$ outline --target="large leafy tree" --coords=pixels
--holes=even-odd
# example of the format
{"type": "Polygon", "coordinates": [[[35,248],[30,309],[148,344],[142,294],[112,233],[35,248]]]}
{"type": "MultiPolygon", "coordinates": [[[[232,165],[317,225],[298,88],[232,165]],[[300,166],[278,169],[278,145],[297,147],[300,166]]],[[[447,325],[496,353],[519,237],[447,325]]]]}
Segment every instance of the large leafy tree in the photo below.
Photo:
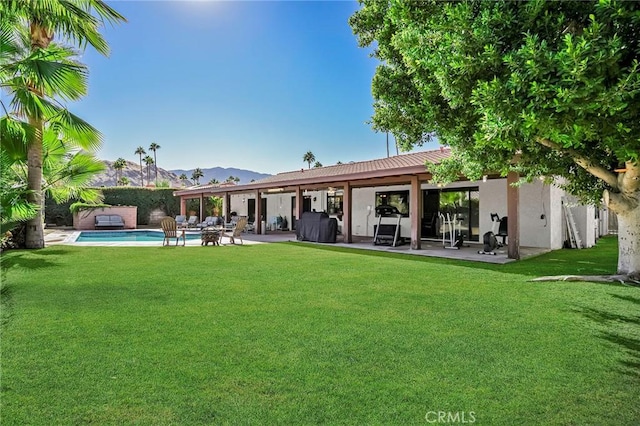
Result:
{"type": "Polygon", "coordinates": [[[26,248],[44,248],[43,218],[42,214],[43,196],[42,188],[43,176],[43,134],[47,126],[54,126],[56,133],[63,134],[63,139],[72,139],[88,147],[94,148],[101,142],[97,131],[63,107],[60,102],[76,100],[85,95],[87,90],[86,69],[70,55],[65,47],[52,44],[55,35],[80,47],[90,45],[102,54],[108,54],[108,45],[99,32],[99,28],[105,20],[111,22],[124,21],[123,17],[101,0],[5,0],[0,3],[0,30],[2,47],[0,55],[0,76],[3,87],[11,96],[11,111],[6,110],[7,116],[21,124],[8,124],[15,127],[29,127],[27,143],[28,188],[27,192],[29,204],[39,207],[36,216],[27,222],[26,235],[26,248]]]}
{"type": "Polygon", "coordinates": [[[572,2],[436,1],[409,2],[361,0],[361,9],[351,17],[350,23],[362,47],[375,45],[373,56],[381,60],[371,85],[375,100],[373,122],[374,129],[393,132],[404,149],[421,143],[435,134],[455,151],[452,160],[436,169],[442,179],[452,178],[452,171],[477,179],[484,171],[517,171],[524,181],[539,176],[558,176],[566,189],[588,201],[604,200],[608,208],[617,214],[619,226],[619,274],[640,276],[640,79],[638,59],[640,52],[640,3],[608,0],[572,2]]]}

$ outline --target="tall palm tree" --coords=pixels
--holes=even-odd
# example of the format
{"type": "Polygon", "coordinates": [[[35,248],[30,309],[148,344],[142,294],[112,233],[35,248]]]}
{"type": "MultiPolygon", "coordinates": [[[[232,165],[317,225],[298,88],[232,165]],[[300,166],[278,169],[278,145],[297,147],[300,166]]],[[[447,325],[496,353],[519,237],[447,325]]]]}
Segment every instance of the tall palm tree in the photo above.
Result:
{"type": "MultiPolygon", "coordinates": [[[[3,69],[0,73],[1,83],[14,94],[11,104],[17,106],[16,118],[21,119],[33,130],[27,141],[28,175],[27,182],[29,202],[39,207],[43,206],[42,174],[43,150],[43,131],[55,116],[60,118],[56,129],[59,133],[65,131],[69,137],[74,137],[88,147],[94,147],[101,141],[96,130],[61,106],[56,100],[77,100],[86,94],[86,68],[79,63],[71,64],[71,56],[54,58],[49,55],[53,49],[49,49],[55,34],[61,39],[81,47],[89,45],[104,56],[108,54],[108,45],[98,30],[104,22],[117,23],[126,19],[101,0],[82,0],[72,1],[50,0],[46,1],[0,1],[0,14],[2,21],[3,54],[0,64],[3,69]],[[29,56],[15,68],[7,70],[6,41],[13,43],[16,39],[13,35],[21,28],[27,35],[29,56]],[[6,84],[10,79],[12,84],[6,84]]],[[[35,217],[26,223],[26,248],[44,248],[43,209],[39,208],[35,217]]]]}
{"type": "Polygon", "coordinates": [[[140,169],[141,183],[141,187],[144,187],[144,177],[143,173],[142,160],[143,162],[142,156],[146,154],[146,152],[142,146],[138,146],[134,153],[134,154],[139,155],[140,160],[140,169]]]}
{"type": "Polygon", "coordinates": [[[183,173],[179,176],[179,178],[182,182],[182,185],[185,186],[186,186],[186,182],[188,179],[187,175],[183,173]]]}
{"type": "Polygon", "coordinates": [[[316,159],[314,155],[311,151],[309,151],[303,155],[303,161],[308,163],[308,167],[310,170],[311,166],[311,162],[312,163],[316,161],[316,159]]]}
{"type": "Polygon", "coordinates": [[[195,185],[199,185],[199,179],[204,176],[204,175],[203,171],[199,168],[196,168],[193,172],[191,177],[195,184],[195,185]]]}
{"type": "Polygon", "coordinates": [[[162,147],[155,142],[150,144],[149,151],[153,151],[153,155],[155,174],[155,183],[156,187],[158,186],[157,175],[157,164],[156,151],[162,147]]]}
{"type": "Polygon", "coordinates": [[[146,157],[145,155],[144,161],[146,165],[147,169],[147,185],[151,184],[150,183],[150,167],[153,163],[154,165],[154,160],[151,156],[147,155],[146,157]]]}
{"type": "Polygon", "coordinates": [[[125,159],[120,157],[113,164],[113,168],[115,169],[116,173],[116,186],[120,180],[122,176],[122,171],[126,166],[126,161],[125,159]]]}

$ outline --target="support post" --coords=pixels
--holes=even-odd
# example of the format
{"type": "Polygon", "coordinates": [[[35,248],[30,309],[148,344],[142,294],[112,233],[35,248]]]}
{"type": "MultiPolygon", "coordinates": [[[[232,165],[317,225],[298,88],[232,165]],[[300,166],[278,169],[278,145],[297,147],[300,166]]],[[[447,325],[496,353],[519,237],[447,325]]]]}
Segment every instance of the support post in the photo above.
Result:
{"type": "Polygon", "coordinates": [[[410,201],[409,199],[410,209],[411,231],[411,249],[417,250],[421,249],[421,226],[422,194],[419,177],[417,176],[412,176],[411,178],[410,201]]]}
{"type": "Polygon", "coordinates": [[[345,182],[343,189],[343,226],[342,230],[343,238],[344,243],[352,243],[352,210],[351,206],[352,202],[352,187],[349,182],[345,182]]]}
{"type": "Polygon", "coordinates": [[[255,206],[255,224],[254,222],[255,230],[256,234],[261,234],[262,232],[262,210],[261,193],[258,189],[255,194],[256,199],[255,206]]]}
{"type": "Polygon", "coordinates": [[[508,222],[507,226],[508,240],[508,258],[515,259],[520,259],[519,248],[519,187],[512,185],[518,181],[519,177],[518,172],[509,172],[507,176],[507,212],[508,222]]]}
{"type": "MultiPolygon", "coordinates": [[[[295,200],[296,198],[295,210],[296,220],[300,220],[301,216],[303,212],[303,194],[302,190],[300,186],[297,186],[295,190],[295,200]]],[[[293,223],[291,225],[292,230],[295,226],[296,231],[298,229],[297,224],[293,223]]]]}
{"type": "Polygon", "coordinates": [[[185,196],[181,196],[180,199],[180,215],[185,215],[187,214],[186,209],[186,200],[187,200],[185,196]]]}

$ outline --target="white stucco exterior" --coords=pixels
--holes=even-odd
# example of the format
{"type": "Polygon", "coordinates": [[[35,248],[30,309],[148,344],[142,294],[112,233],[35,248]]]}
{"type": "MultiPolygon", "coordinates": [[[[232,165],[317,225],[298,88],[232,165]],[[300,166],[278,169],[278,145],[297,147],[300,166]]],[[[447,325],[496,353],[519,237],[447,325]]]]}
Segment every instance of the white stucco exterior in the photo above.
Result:
{"type": "MultiPolygon", "coordinates": [[[[568,200],[584,247],[592,247],[598,237],[608,232],[607,211],[600,211],[597,218],[595,206],[580,206],[573,198],[567,197],[564,191],[558,187],[543,184],[540,180],[520,186],[519,191],[520,246],[553,249],[562,248],[567,237],[566,230],[566,222],[562,207],[563,199],[568,200]]],[[[480,243],[484,233],[493,230],[490,214],[495,212],[501,217],[507,215],[507,179],[492,179],[487,181],[457,182],[447,185],[446,189],[463,188],[479,188],[479,227],[480,243]]],[[[410,185],[393,185],[381,187],[352,188],[352,235],[357,236],[374,236],[374,225],[378,223],[378,219],[375,215],[376,192],[399,191],[410,191],[410,185]]],[[[261,194],[266,200],[266,210],[263,214],[267,225],[267,229],[271,229],[273,218],[279,216],[286,218],[289,230],[292,225],[292,200],[295,194],[290,192],[261,194]]],[[[230,199],[230,210],[242,216],[249,216],[248,201],[255,194],[231,194],[230,199]]],[[[304,197],[309,197],[312,211],[327,211],[327,190],[304,191],[304,197]]],[[[402,217],[401,222],[401,236],[409,238],[411,235],[411,217],[402,217]]],[[[421,190],[438,189],[434,185],[426,183],[421,185],[421,190]]],[[[386,218],[383,223],[395,223],[396,219],[386,218]]],[[[330,215],[337,218],[340,230],[342,223],[337,215],[330,215]]]]}

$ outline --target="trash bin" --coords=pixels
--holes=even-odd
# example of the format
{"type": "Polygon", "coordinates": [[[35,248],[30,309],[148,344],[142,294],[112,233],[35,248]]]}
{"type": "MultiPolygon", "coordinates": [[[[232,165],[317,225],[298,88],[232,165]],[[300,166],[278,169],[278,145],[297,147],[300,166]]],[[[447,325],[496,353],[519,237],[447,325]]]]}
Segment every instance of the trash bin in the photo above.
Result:
{"type": "Polygon", "coordinates": [[[261,221],[261,234],[266,234],[266,221],[262,220],[264,221],[261,221]]]}

